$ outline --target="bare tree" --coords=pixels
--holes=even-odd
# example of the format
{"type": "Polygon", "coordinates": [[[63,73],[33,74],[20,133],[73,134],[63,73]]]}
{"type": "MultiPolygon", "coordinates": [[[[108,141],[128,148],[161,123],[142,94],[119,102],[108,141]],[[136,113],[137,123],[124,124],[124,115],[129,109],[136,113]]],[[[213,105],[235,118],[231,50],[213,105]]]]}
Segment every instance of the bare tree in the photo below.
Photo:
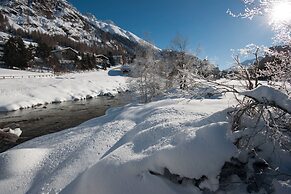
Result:
{"type": "MultiPolygon", "coordinates": [[[[244,183],[249,185],[247,189],[250,193],[254,191],[264,190],[268,193],[274,193],[273,185],[275,180],[285,181],[290,179],[291,175],[284,173],[280,167],[280,161],[281,153],[286,151],[290,153],[291,147],[291,143],[290,139],[291,135],[291,108],[290,93],[287,88],[286,84],[290,84],[290,62],[291,30],[290,23],[275,23],[271,22],[275,35],[275,44],[281,45],[279,47],[268,49],[251,45],[239,51],[255,58],[253,64],[248,68],[244,67],[240,60],[240,55],[235,55],[234,59],[240,70],[239,74],[246,82],[247,90],[252,90],[239,93],[244,97],[238,101],[239,103],[232,113],[232,119],[231,128],[233,132],[235,143],[242,153],[246,154],[244,159],[246,163],[244,173],[246,173],[247,177],[251,177],[251,185],[248,178],[244,183]],[[260,76],[265,76],[273,80],[276,85],[260,86],[258,80],[260,76]],[[261,61],[260,56],[265,57],[261,61]],[[263,64],[263,68],[259,67],[263,64]]],[[[272,14],[275,4],[284,2],[270,0],[243,0],[245,7],[244,13],[234,14],[230,11],[227,12],[234,17],[248,18],[251,19],[258,15],[265,15],[272,14]]]]}
{"type": "Polygon", "coordinates": [[[193,74],[197,74],[197,70],[200,65],[198,65],[202,62],[194,55],[187,52],[187,49],[189,45],[189,41],[185,38],[178,34],[173,38],[171,42],[171,46],[170,55],[171,56],[167,62],[169,67],[170,67],[171,71],[168,75],[168,78],[169,82],[173,81],[174,79],[178,81],[179,87],[179,88],[183,90],[187,90],[193,82],[193,74]]]}
{"type": "Polygon", "coordinates": [[[208,75],[207,71],[210,69],[205,66],[210,66],[208,62],[200,60],[199,58],[194,55],[187,52],[188,42],[186,39],[179,35],[178,35],[172,40],[171,45],[172,49],[163,50],[161,52],[151,48],[144,49],[139,51],[134,62],[132,69],[132,76],[136,78],[131,83],[131,88],[139,94],[143,102],[147,102],[151,101],[154,97],[160,95],[169,90],[173,88],[178,88],[182,90],[187,93],[197,86],[202,84],[197,79],[202,79],[204,75],[208,75]]]}
{"type": "Polygon", "coordinates": [[[266,50],[267,52],[267,48],[263,46],[258,46],[253,44],[249,44],[244,48],[239,50],[233,54],[233,58],[235,62],[235,77],[240,80],[244,81],[246,89],[251,90],[259,86],[259,79],[262,75],[260,69],[260,60],[264,57],[266,50]],[[241,58],[251,58],[251,60],[248,64],[244,64],[241,62],[241,58]]]}
{"type": "Polygon", "coordinates": [[[142,101],[146,103],[152,101],[153,98],[158,95],[162,93],[163,89],[163,82],[161,76],[161,71],[159,68],[160,64],[158,60],[156,59],[155,52],[153,49],[147,48],[149,49],[139,51],[134,62],[134,65],[132,66],[131,75],[136,78],[132,80],[130,84],[131,89],[137,92],[141,98],[141,102],[142,101]]]}
{"type": "MultiPolygon", "coordinates": [[[[235,17],[246,18],[251,19],[258,15],[264,15],[269,17],[269,22],[275,34],[274,39],[274,44],[282,46],[279,47],[274,47],[266,51],[267,56],[270,60],[265,62],[265,70],[260,72],[261,74],[274,80],[275,81],[280,81],[281,83],[280,85],[276,84],[278,89],[287,87],[284,84],[290,83],[291,72],[289,67],[291,63],[291,20],[290,18],[278,20],[274,19],[274,12],[278,12],[281,10],[275,10],[279,7],[287,7],[287,8],[291,7],[291,1],[266,0],[263,1],[259,0],[242,0],[245,5],[245,12],[236,14],[229,10],[227,11],[231,16],[235,17]]],[[[280,13],[280,15],[287,14],[289,13],[280,13]]]]}

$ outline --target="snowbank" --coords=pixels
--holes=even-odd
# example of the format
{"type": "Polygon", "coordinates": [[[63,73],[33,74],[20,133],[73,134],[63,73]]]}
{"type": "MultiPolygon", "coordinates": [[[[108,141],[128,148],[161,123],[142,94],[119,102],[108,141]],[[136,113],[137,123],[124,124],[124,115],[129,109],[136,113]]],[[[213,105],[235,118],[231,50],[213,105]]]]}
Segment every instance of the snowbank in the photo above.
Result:
{"type": "Polygon", "coordinates": [[[95,97],[99,95],[110,94],[114,95],[118,93],[118,91],[122,91],[126,90],[126,77],[120,76],[110,76],[109,71],[100,71],[81,73],[68,74],[52,77],[29,77],[26,75],[35,74],[39,75],[36,73],[24,71],[17,71],[0,69],[0,75],[17,75],[21,79],[0,79],[0,111],[11,111],[23,108],[27,108],[35,105],[56,102],[84,99],[90,97],[95,97]]]}
{"type": "Polygon", "coordinates": [[[201,193],[198,188],[185,181],[184,184],[188,184],[188,189],[178,185],[172,184],[166,178],[156,177],[149,172],[154,172],[163,176],[165,167],[170,172],[186,179],[199,179],[205,175],[208,179],[200,188],[207,188],[213,191],[217,190],[219,185],[218,175],[225,161],[229,160],[236,152],[236,148],[231,142],[226,139],[226,123],[217,123],[219,124],[207,125],[200,128],[180,127],[185,130],[176,130],[164,128],[160,126],[148,128],[145,127],[132,137],[130,138],[129,142],[125,142],[106,157],[81,175],[61,193],[67,194],[88,193],[94,193],[97,191],[101,193],[113,194],[124,193],[143,193],[141,194],[156,193],[163,194],[176,193],[178,189],[182,189],[177,193],[191,193],[191,189],[196,193],[201,193]],[[94,180],[93,184],[90,180],[94,180]],[[110,186],[113,182],[114,186],[110,186]]]}
{"type": "Polygon", "coordinates": [[[17,70],[8,69],[0,68],[0,78],[4,78],[5,80],[5,77],[13,78],[13,77],[17,78],[21,78],[23,77],[28,78],[28,76],[44,76],[51,75],[51,76],[54,74],[50,73],[43,73],[27,71],[17,70]]]}
{"type": "Polygon", "coordinates": [[[1,170],[0,189],[2,194],[19,193],[79,193],[118,194],[122,193],[133,194],[142,194],[155,193],[159,194],[196,193],[203,193],[191,180],[200,179],[204,176],[208,177],[199,183],[200,188],[207,188],[213,191],[218,187],[218,175],[223,164],[236,154],[236,148],[226,135],[227,123],[227,112],[222,110],[234,103],[226,98],[200,101],[179,98],[177,99],[166,99],[144,105],[128,105],[122,108],[110,109],[105,116],[88,121],[77,127],[53,134],[37,138],[20,145],[0,155],[1,169],[11,169],[14,165],[17,170],[1,170]],[[170,176],[182,178],[181,184],[175,183],[170,176]],[[23,169],[19,163],[13,163],[13,161],[21,161],[21,165],[27,166],[23,169]],[[166,168],[169,172],[170,177],[165,176],[166,168]],[[30,161],[20,159],[18,158],[29,157],[30,161]]]}

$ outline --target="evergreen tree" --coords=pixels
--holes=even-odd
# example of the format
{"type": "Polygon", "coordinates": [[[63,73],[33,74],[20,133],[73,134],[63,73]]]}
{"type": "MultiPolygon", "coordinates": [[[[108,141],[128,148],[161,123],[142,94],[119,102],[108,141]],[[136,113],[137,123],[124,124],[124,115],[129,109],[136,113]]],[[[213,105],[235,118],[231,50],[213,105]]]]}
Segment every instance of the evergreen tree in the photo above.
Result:
{"type": "Polygon", "coordinates": [[[85,53],[81,53],[81,59],[78,59],[78,57],[75,61],[76,65],[76,69],[80,70],[84,70],[85,68],[84,67],[84,63],[83,63],[85,55],[83,54],[85,53]]]}
{"type": "Polygon", "coordinates": [[[38,45],[37,49],[36,50],[36,55],[40,58],[45,59],[43,60],[47,59],[50,55],[52,48],[48,45],[46,43],[40,42],[38,45]]]}
{"type": "Polygon", "coordinates": [[[111,66],[115,66],[116,64],[114,59],[113,54],[110,50],[108,53],[108,56],[109,62],[111,66]]]}
{"type": "Polygon", "coordinates": [[[31,60],[32,56],[32,52],[31,50],[26,48],[22,38],[18,37],[11,37],[4,46],[4,54],[3,59],[7,67],[10,68],[17,67],[21,69],[25,69],[28,65],[29,60],[31,60]]]}
{"type": "Polygon", "coordinates": [[[90,64],[89,69],[91,70],[95,68],[96,64],[96,60],[94,55],[91,55],[90,58],[90,64]]]}
{"type": "Polygon", "coordinates": [[[1,12],[0,15],[0,29],[4,31],[8,30],[6,29],[9,25],[9,23],[7,17],[5,17],[5,14],[4,16],[1,12]]]}

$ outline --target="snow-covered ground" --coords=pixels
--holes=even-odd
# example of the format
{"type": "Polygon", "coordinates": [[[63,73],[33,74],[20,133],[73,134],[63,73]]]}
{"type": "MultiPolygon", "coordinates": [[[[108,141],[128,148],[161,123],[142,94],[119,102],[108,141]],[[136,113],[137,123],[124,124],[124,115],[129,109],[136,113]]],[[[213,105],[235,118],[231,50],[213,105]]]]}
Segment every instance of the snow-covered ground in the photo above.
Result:
{"type": "Polygon", "coordinates": [[[23,71],[0,69],[0,78],[4,76],[9,77],[9,79],[0,79],[0,111],[10,111],[30,107],[35,105],[55,102],[59,102],[80,99],[84,99],[90,97],[95,97],[99,95],[110,94],[114,95],[121,91],[126,90],[126,80],[127,78],[121,75],[119,69],[110,69],[107,71],[102,71],[104,70],[90,72],[66,74],[58,76],[53,76],[49,73],[42,73],[23,71]]]}
{"type": "Polygon", "coordinates": [[[91,120],[76,127],[57,133],[37,138],[20,145],[0,155],[0,187],[1,193],[59,193],[71,194],[76,193],[123,194],[144,194],[155,193],[159,194],[184,193],[201,193],[201,191],[191,183],[190,179],[198,179],[204,175],[210,179],[201,182],[200,187],[216,190],[218,186],[218,175],[223,164],[236,154],[237,150],[233,143],[227,137],[227,111],[223,111],[235,103],[233,98],[225,98],[219,99],[205,99],[202,104],[200,100],[192,100],[181,98],[161,100],[144,105],[136,104],[131,104],[121,108],[110,109],[105,116],[91,120]],[[172,173],[189,179],[181,185],[174,183],[162,176],[166,168],[172,173]]]}
{"type": "Polygon", "coordinates": [[[4,79],[8,77],[9,78],[28,78],[30,75],[31,77],[38,76],[36,77],[45,76],[53,76],[53,74],[48,72],[46,73],[44,73],[29,71],[16,70],[0,68],[0,79],[4,79]]]}
{"type": "MultiPolygon", "coordinates": [[[[43,193],[48,194],[78,194],[82,193],[91,194],[181,194],[199,194],[208,193],[231,194],[242,194],[254,192],[257,187],[252,185],[252,174],[261,166],[254,166],[264,164],[264,160],[259,160],[238,148],[235,143],[245,131],[231,131],[230,113],[238,103],[232,93],[219,96],[211,96],[211,99],[192,99],[179,96],[177,91],[173,91],[173,95],[169,95],[147,104],[130,104],[119,108],[109,109],[105,116],[93,119],[75,127],[56,133],[36,138],[0,154],[0,188],[1,194],[20,194],[24,193],[35,194],[43,193]],[[227,175],[221,176],[222,170],[227,163],[235,169],[226,169],[227,175]],[[230,185],[224,190],[221,183],[230,185]],[[244,175],[239,172],[245,172],[245,180],[241,179],[244,175]],[[225,178],[225,182],[221,182],[220,177],[225,178]],[[235,170],[238,174],[230,174],[235,170]],[[231,163],[235,158],[237,163],[231,163]]],[[[276,177],[272,177],[270,184],[271,191],[275,194],[288,194],[291,190],[291,182],[287,175],[291,173],[291,154],[283,150],[272,149],[273,141],[263,144],[259,142],[266,160],[270,159],[275,165],[275,173],[276,177]],[[284,173],[282,178],[276,173],[284,173]]],[[[273,97],[278,91],[268,87],[262,86],[254,90],[244,93],[260,102],[262,95],[275,104],[289,108],[291,102],[287,95],[275,95],[281,98],[273,97]]],[[[80,76],[77,80],[81,80],[88,84],[85,77],[92,74],[101,74],[106,77],[111,77],[122,79],[116,71],[109,71],[108,76],[103,72],[66,75],[66,79],[80,76]]],[[[264,173],[274,172],[268,167],[269,171],[263,171],[255,172],[255,177],[266,176],[264,173]]],[[[258,193],[265,193],[265,187],[260,187],[258,193]]],[[[264,134],[259,134],[258,138],[263,140],[264,134]]],[[[230,85],[237,85],[233,80],[230,85]]],[[[65,89],[69,88],[65,82],[65,89]]],[[[106,82],[100,82],[105,86],[106,82]]],[[[244,123],[246,127],[248,123],[244,123]]]]}

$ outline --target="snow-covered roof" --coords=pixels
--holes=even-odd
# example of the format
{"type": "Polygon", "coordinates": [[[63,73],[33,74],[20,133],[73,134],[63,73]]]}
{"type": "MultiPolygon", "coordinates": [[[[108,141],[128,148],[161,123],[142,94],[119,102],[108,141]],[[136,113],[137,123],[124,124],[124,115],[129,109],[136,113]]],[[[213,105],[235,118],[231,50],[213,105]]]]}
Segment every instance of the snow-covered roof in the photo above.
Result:
{"type": "Polygon", "coordinates": [[[110,59],[104,55],[100,54],[97,55],[93,55],[97,58],[102,58],[108,60],[110,59]]]}
{"type": "Polygon", "coordinates": [[[66,47],[64,48],[60,48],[50,51],[53,53],[57,52],[61,52],[69,50],[74,52],[74,53],[78,54],[80,53],[76,50],[70,47],[66,47]]]}

